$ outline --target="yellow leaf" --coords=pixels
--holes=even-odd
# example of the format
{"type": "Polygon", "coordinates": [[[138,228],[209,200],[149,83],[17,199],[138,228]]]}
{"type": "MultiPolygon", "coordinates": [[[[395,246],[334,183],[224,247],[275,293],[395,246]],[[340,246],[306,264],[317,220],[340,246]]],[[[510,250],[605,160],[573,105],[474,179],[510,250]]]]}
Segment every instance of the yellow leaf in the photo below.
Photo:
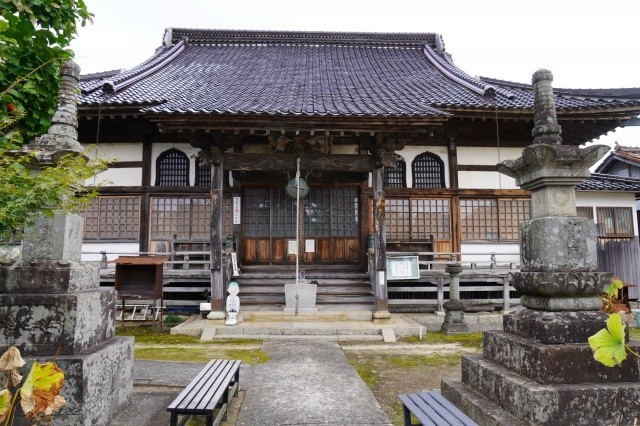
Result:
{"type": "Polygon", "coordinates": [[[0,393],[0,423],[5,422],[10,413],[11,406],[12,402],[12,396],[8,389],[3,389],[0,393]]]}
{"type": "Polygon", "coordinates": [[[64,380],[64,374],[52,361],[45,364],[34,363],[31,370],[20,391],[20,402],[27,418],[33,421],[47,417],[62,406],[65,402],[63,398],[58,396],[61,390],[64,380]]]}
{"type": "Polygon", "coordinates": [[[625,326],[619,314],[611,314],[606,322],[607,328],[601,330],[593,336],[589,337],[588,342],[594,354],[594,359],[608,367],[612,367],[619,364],[626,358],[625,339],[625,326]]]}

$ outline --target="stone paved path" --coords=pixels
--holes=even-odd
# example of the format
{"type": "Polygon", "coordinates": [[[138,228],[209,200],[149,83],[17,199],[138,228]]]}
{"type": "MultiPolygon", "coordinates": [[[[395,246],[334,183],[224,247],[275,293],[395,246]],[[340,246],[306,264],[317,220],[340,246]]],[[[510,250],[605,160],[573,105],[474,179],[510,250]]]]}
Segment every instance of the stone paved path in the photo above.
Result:
{"type": "Polygon", "coordinates": [[[245,426],[266,425],[385,425],[391,424],[368,388],[348,363],[344,354],[337,343],[311,340],[289,340],[285,341],[265,341],[262,347],[270,359],[267,363],[254,366],[250,379],[245,385],[247,391],[236,424],[245,426]]]}

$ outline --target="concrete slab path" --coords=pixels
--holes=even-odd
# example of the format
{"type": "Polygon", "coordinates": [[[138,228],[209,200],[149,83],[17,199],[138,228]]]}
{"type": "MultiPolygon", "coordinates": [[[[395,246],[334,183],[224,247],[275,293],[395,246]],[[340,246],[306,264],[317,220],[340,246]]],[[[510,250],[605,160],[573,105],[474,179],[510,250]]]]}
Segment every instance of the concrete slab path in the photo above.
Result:
{"type": "Polygon", "coordinates": [[[250,426],[261,425],[391,425],[389,420],[370,391],[347,361],[343,352],[336,342],[299,340],[275,341],[264,341],[262,348],[270,358],[267,363],[254,366],[236,425],[250,426]]]}

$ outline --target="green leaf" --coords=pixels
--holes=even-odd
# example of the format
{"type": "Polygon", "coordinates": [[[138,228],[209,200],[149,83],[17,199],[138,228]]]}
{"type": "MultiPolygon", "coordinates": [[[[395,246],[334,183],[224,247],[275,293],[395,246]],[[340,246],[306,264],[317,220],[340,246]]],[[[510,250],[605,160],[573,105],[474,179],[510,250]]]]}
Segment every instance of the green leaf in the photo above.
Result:
{"type": "Polygon", "coordinates": [[[625,346],[625,326],[619,314],[611,314],[606,322],[606,329],[602,329],[593,336],[589,337],[588,342],[594,354],[594,359],[606,366],[611,367],[618,365],[627,357],[625,346]]]}

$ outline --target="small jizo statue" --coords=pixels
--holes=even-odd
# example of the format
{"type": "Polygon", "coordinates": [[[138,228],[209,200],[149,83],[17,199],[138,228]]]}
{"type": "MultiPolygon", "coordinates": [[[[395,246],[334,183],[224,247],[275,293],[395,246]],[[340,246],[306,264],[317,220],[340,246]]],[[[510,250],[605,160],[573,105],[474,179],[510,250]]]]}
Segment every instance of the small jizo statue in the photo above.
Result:
{"type": "Polygon", "coordinates": [[[239,286],[237,282],[231,281],[228,286],[228,290],[229,296],[227,297],[226,306],[227,318],[224,324],[230,326],[237,325],[238,323],[236,316],[240,308],[240,300],[238,296],[239,290],[239,286]]]}

